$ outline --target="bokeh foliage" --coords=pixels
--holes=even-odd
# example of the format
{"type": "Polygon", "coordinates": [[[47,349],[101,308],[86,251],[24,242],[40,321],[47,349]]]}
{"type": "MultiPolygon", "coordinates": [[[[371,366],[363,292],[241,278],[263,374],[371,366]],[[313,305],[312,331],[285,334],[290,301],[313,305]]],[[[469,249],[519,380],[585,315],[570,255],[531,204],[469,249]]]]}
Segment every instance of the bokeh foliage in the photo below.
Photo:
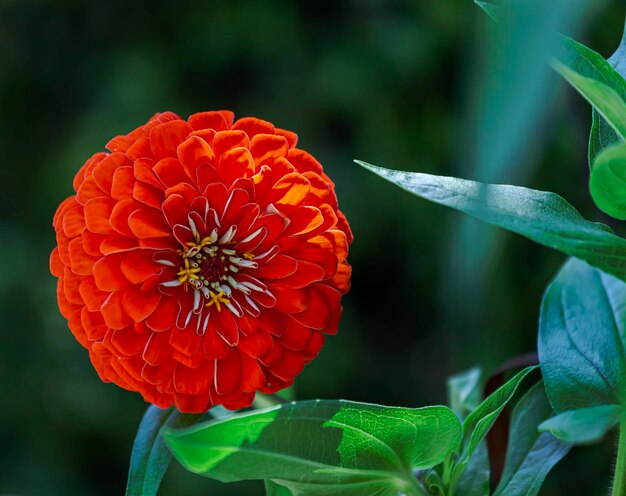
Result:
{"type": "MultiPolygon", "coordinates": [[[[146,406],[139,396],[100,382],[56,309],[54,279],[48,273],[48,255],[55,242],[50,220],[58,203],[71,193],[71,177],[88,156],[101,149],[110,136],[135,128],[157,111],[172,110],[184,115],[204,109],[231,108],[239,115],[256,115],[299,133],[301,146],[318,157],[336,182],[341,205],[357,236],[349,257],[354,267],[353,290],[345,299],[345,314],[339,335],[329,340],[319,359],[306,369],[298,383],[298,398],[339,398],[413,407],[445,402],[444,376],[478,363],[487,371],[515,353],[534,350],[541,293],[564,257],[512,235],[504,235],[475,270],[454,270],[456,259],[471,248],[472,239],[455,226],[459,215],[404,194],[352,164],[353,157],[396,168],[490,180],[486,172],[464,163],[474,157],[471,147],[483,124],[476,118],[484,68],[490,66],[489,19],[468,0],[246,1],[83,2],[76,0],[3,0],[0,4],[0,180],[0,304],[0,494],[41,495],[89,494],[96,495],[122,494],[134,433],[146,406]],[[475,280],[481,284],[481,305],[467,309],[475,280]]],[[[590,110],[554,76],[548,77],[549,90],[537,105],[547,106],[547,113],[498,179],[560,193],[588,218],[612,224],[595,209],[587,192],[586,146],[590,110]]],[[[609,477],[605,462],[611,455],[611,439],[603,444],[575,450],[550,476],[543,495],[602,495],[609,477]]],[[[611,54],[621,34],[623,14],[620,1],[594,8],[577,37],[607,57],[611,54]]],[[[192,495],[260,494],[260,484],[225,486],[186,473],[174,463],[162,486],[162,494],[192,495]]],[[[507,112],[504,102],[491,111],[507,112]]]]}

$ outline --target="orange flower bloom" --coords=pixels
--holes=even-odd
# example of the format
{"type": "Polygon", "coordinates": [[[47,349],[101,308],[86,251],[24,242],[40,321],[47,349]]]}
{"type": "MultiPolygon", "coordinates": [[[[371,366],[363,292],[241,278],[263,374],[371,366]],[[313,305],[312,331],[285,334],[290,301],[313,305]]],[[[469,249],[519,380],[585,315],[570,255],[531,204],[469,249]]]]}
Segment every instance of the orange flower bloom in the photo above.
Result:
{"type": "Polygon", "coordinates": [[[74,180],[75,193],[60,205],[54,218],[58,246],[51,253],[51,272],[58,277],[58,303],[76,339],[89,351],[90,358],[101,379],[141,393],[144,399],[161,407],[175,405],[183,412],[202,412],[218,404],[234,409],[250,406],[256,391],[275,392],[292,384],[295,377],[320,351],[326,335],[336,333],[341,312],[340,297],[348,291],[351,271],[346,259],[353,234],[338,207],[333,183],[311,155],[296,147],[296,135],[255,118],[242,118],[233,123],[233,112],[221,111],[192,114],[187,121],[170,112],[159,114],[128,135],[115,137],[106,145],[110,153],[96,153],[81,167],[74,180]]]}

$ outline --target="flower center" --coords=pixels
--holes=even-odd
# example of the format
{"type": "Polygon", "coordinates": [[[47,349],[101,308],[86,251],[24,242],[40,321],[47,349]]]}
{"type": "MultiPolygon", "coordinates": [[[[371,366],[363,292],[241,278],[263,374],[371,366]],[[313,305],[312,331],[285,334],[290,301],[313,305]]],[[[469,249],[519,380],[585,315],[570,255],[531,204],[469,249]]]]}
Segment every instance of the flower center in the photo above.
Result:
{"type": "Polygon", "coordinates": [[[244,253],[240,255],[232,248],[234,244],[231,240],[235,229],[231,228],[218,240],[217,228],[208,236],[201,238],[198,232],[195,232],[195,241],[186,243],[186,248],[178,251],[182,259],[181,265],[177,274],[177,281],[184,286],[186,291],[190,285],[197,292],[202,294],[207,301],[204,305],[208,307],[215,306],[218,312],[222,310],[222,305],[233,311],[230,299],[233,289],[237,289],[249,294],[250,289],[244,285],[237,282],[236,276],[242,268],[255,268],[259,265],[253,261],[255,257],[252,253],[244,253]]]}

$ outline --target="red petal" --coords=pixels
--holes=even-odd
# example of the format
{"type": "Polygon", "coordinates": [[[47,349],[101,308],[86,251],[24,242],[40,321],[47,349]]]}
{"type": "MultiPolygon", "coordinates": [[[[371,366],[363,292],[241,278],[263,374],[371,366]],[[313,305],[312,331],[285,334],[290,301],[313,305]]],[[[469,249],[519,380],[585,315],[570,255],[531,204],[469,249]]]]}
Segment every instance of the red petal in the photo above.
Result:
{"type": "Polygon", "coordinates": [[[131,214],[141,208],[143,206],[134,199],[126,199],[116,203],[112,210],[109,220],[111,227],[116,231],[125,236],[132,237],[134,236],[128,224],[128,221],[131,214]]]}
{"type": "Polygon", "coordinates": [[[187,173],[177,158],[166,158],[159,161],[154,167],[154,172],[163,184],[168,188],[183,183],[192,183],[192,179],[187,173]]]}
{"type": "Polygon", "coordinates": [[[185,355],[191,356],[200,349],[202,342],[202,337],[197,334],[192,326],[188,326],[186,329],[173,329],[170,338],[169,343],[172,348],[179,351],[185,355]]]}
{"type": "Polygon", "coordinates": [[[155,162],[153,159],[139,159],[134,162],[134,174],[136,179],[145,183],[162,189],[163,187],[161,183],[154,173],[153,169],[155,162]]]}
{"type": "Polygon", "coordinates": [[[57,247],[55,247],[52,252],[50,258],[50,270],[53,275],[57,277],[61,277],[64,272],[65,266],[62,262],[59,255],[59,251],[57,247]]]}
{"type": "Polygon", "coordinates": [[[242,131],[231,130],[227,131],[222,131],[215,134],[212,144],[212,148],[216,156],[218,157],[230,149],[240,147],[248,148],[249,144],[249,139],[247,134],[242,131]]]}
{"type": "Polygon", "coordinates": [[[218,173],[226,186],[230,186],[236,179],[243,177],[249,177],[253,175],[255,170],[254,160],[249,150],[243,147],[239,147],[228,150],[220,156],[217,168],[218,173]]]}
{"type": "Polygon", "coordinates": [[[279,311],[291,314],[301,312],[308,307],[308,292],[301,289],[288,288],[281,285],[276,284],[274,285],[270,285],[270,291],[273,293],[277,300],[275,309],[279,311]]]}
{"type": "Polygon", "coordinates": [[[307,233],[322,225],[324,221],[324,217],[319,209],[311,206],[302,206],[293,210],[288,216],[290,223],[285,231],[285,235],[295,235],[307,233]]]}
{"type": "Polygon", "coordinates": [[[308,242],[308,248],[299,251],[297,257],[298,259],[312,262],[318,265],[324,269],[326,277],[329,278],[333,277],[337,271],[338,261],[336,254],[325,250],[308,242]]]}
{"type": "Polygon", "coordinates": [[[271,370],[274,375],[280,379],[288,381],[292,379],[296,376],[303,370],[305,364],[303,354],[287,350],[284,350],[282,357],[279,363],[271,367],[271,370]]]}
{"type": "Polygon", "coordinates": [[[103,257],[94,264],[93,268],[93,272],[96,284],[98,288],[104,291],[117,291],[128,287],[130,283],[121,270],[120,265],[124,255],[118,254],[114,254],[103,257]]]}
{"type": "Polygon", "coordinates": [[[284,330],[280,340],[281,345],[290,350],[299,351],[304,350],[311,338],[314,331],[296,321],[292,318],[289,315],[285,320],[284,330]]]}
{"type": "Polygon", "coordinates": [[[105,239],[105,235],[96,234],[89,231],[85,230],[82,234],[81,238],[83,243],[83,247],[86,253],[90,254],[91,256],[98,257],[102,255],[100,248],[101,243],[105,239]]]}
{"type": "Polygon", "coordinates": [[[177,392],[192,395],[197,395],[205,393],[210,390],[214,377],[214,365],[212,361],[205,361],[198,369],[194,369],[178,364],[174,373],[174,386],[177,392]]]}
{"type": "Polygon", "coordinates": [[[189,124],[194,130],[209,129],[213,129],[217,131],[220,131],[228,128],[228,124],[222,113],[215,111],[208,112],[202,112],[190,115],[188,119],[189,124]]]}
{"type": "Polygon", "coordinates": [[[284,137],[271,134],[258,134],[251,139],[250,144],[250,151],[254,159],[255,164],[258,166],[265,164],[270,158],[286,157],[290,146],[284,137]]]}
{"type": "Polygon", "coordinates": [[[208,163],[212,164],[214,162],[215,158],[213,151],[206,141],[198,137],[192,136],[182,143],[178,148],[177,153],[179,161],[189,178],[195,179],[197,177],[196,172],[198,167],[202,164],[208,163]]]}
{"type": "Polygon", "coordinates": [[[140,138],[131,145],[126,152],[126,155],[132,160],[147,158],[152,158],[152,153],[149,140],[146,138],[140,138]]]}
{"type": "Polygon", "coordinates": [[[265,375],[257,360],[244,353],[239,355],[241,360],[242,370],[242,375],[240,388],[244,392],[255,392],[263,386],[265,382],[265,375]]]}
{"type": "Polygon", "coordinates": [[[143,282],[151,276],[159,272],[163,269],[163,266],[153,260],[154,250],[144,250],[140,249],[125,253],[120,265],[121,270],[126,277],[131,283],[136,284],[143,282]]]}
{"type": "Polygon", "coordinates": [[[64,271],[63,282],[63,289],[66,297],[69,302],[76,305],[83,305],[83,300],[79,290],[80,284],[83,279],[74,274],[69,267],[65,267],[64,271]]]}
{"type": "Polygon", "coordinates": [[[96,286],[94,277],[85,277],[80,284],[79,290],[83,300],[87,308],[90,312],[94,312],[99,311],[102,305],[109,295],[109,293],[101,290],[96,286]]]}
{"type": "Polygon", "coordinates": [[[171,236],[172,232],[171,229],[164,219],[162,213],[151,209],[144,209],[133,212],[129,217],[128,224],[133,234],[139,238],[154,238],[171,236]]]}
{"type": "Polygon", "coordinates": [[[151,329],[157,332],[164,331],[173,327],[175,323],[179,308],[176,298],[172,297],[162,298],[160,303],[152,314],[148,318],[146,322],[151,329]]]}
{"type": "MultiPolygon", "coordinates": [[[[127,357],[139,355],[142,353],[150,336],[148,335],[136,333],[133,329],[129,328],[115,330],[111,335],[111,343],[117,350],[120,354],[127,357]]],[[[141,380],[141,369],[143,366],[143,359],[139,362],[135,362],[132,372],[133,376],[136,380],[141,380]]]]}
{"type": "Polygon", "coordinates": [[[93,199],[98,198],[106,197],[105,193],[98,187],[93,176],[88,176],[82,183],[78,190],[76,195],[76,199],[80,204],[85,205],[89,201],[93,199]]]}
{"type": "Polygon", "coordinates": [[[290,149],[287,158],[293,164],[297,171],[301,173],[309,171],[315,172],[317,174],[322,174],[323,170],[322,165],[310,154],[300,149],[290,149]]]}
{"type": "Polygon", "coordinates": [[[287,140],[289,147],[290,148],[294,148],[296,146],[298,138],[297,134],[293,132],[287,130],[276,128],[275,129],[275,134],[283,137],[287,140]]]}
{"type": "Polygon", "coordinates": [[[110,234],[114,232],[110,224],[109,219],[115,204],[113,200],[109,198],[102,197],[88,201],[84,207],[85,221],[87,227],[91,232],[103,234],[110,234]]]}
{"type": "Polygon", "coordinates": [[[109,235],[100,243],[100,248],[103,255],[107,255],[124,252],[135,249],[139,247],[138,240],[132,236],[132,238],[119,235],[109,235]]]}
{"type": "Polygon", "coordinates": [[[119,168],[123,166],[131,165],[131,163],[124,153],[118,152],[114,152],[106,157],[95,166],[93,170],[93,176],[99,188],[107,194],[111,194],[114,173],[119,168]]]}
{"type": "Polygon", "coordinates": [[[72,271],[76,274],[81,275],[88,275],[92,273],[92,268],[96,258],[92,257],[85,252],[83,246],[81,238],[75,238],[69,242],[68,249],[69,256],[70,258],[72,271]]]}
{"type": "Polygon", "coordinates": [[[223,395],[231,393],[237,389],[240,384],[241,378],[241,361],[238,352],[231,348],[227,357],[223,359],[215,361],[215,388],[218,394],[223,395]]]}
{"type": "Polygon", "coordinates": [[[242,335],[238,347],[242,351],[246,354],[254,358],[259,358],[268,354],[273,349],[273,338],[268,332],[260,331],[248,337],[242,335]]]}
{"type": "Polygon", "coordinates": [[[298,260],[297,265],[297,271],[292,275],[280,281],[280,283],[292,288],[303,288],[313,283],[321,281],[325,279],[325,270],[318,265],[314,263],[302,260],[298,260]]]}
{"type": "Polygon", "coordinates": [[[104,303],[101,309],[102,315],[108,327],[115,329],[121,329],[133,323],[123,309],[121,300],[122,300],[122,291],[117,291],[110,294],[110,295],[104,303]]]}
{"type": "Polygon", "coordinates": [[[131,198],[135,180],[132,167],[122,167],[117,169],[113,175],[111,190],[111,196],[117,200],[123,200],[131,198]]]}
{"type": "Polygon", "coordinates": [[[325,341],[325,337],[322,333],[318,332],[314,332],[312,337],[303,353],[305,359],[310,361],[317,356],[323,345],[325,341]]]}
{"type": "Polygon", "coordinates": [[[89,340],[93,341],[96,340],[102,340],[105,336],[108,330],[108,329],[100,311],[94,312],[89,311],[86,306],[81,309],[81,319],[82,325],[89,340]]]}
{"type": "Polygon", "coordinates": [[[298,173],[290,173],[281,178],[272,188],[268,197],[268,202],[278,205],[283,205],[298,206],[307,196],[311,188],[309,181],[302,175],[298,173]]]}
{"type": "Polygon", "coordinates": [[[158,159],[169,157],[176,157],[176,150],[179,144],[186,139],[187,135],[192,131],[191,127],[184,120],[173,120],[163,124],[158,125],[151,129],[150,134],[150,145],[154,156],[158,159]]]}
{"type": "Polygon", "coordinates": [[[217,333],[210,323],[203,337],[203,342],[202,342],[204,354],[207,360],[220,359],[226,357],[229,347],[226,343],[217,333]]]}
{"type": "Polygon", "coordinates": [[[71,199],[71,201],[66,208],[62,217],[62,228],[65,234],[71,238],[80,235],[83,231],[86,225],[84,215],[84,211],[82,206],[78,204],[75,200],[71,199]]]}
{"type": "MultiPolygon", "coordinates": [[[[158,332],[151,335],[142,356],[147,363],[153,366],[157,366],[163,364],[170,357],[170,351],[169,342],[170,334],[169,330],[164,332],[158,332]]],[[[173,366],[172,371],[173,373],[173,366]]]]}
{"type": "Polygon", "coordinates": [[[163,203],[162,209],[168,224],[172,227],[177,224],[187,224],[188,222],[187,216],[190,210],[189,205],[181,195],[175,194],[167,197],[163,203]]]}
{"type": "Polygon", "coordinates": [[[251,138],[257,134],[274,134],[274,126],[269,122],[259,119],[251,117],[246,117],[237,120],[233,125],[231,129],[241,130],[245,132],[251,138]]]}
{"type": "Polygon", "coordinates": [[[213,183],[208,185],[202,195],[208,199],[210,207],[217,211],[219,213],[223,213],[228,196],[229,198],[228,191],[225,185],[221,183],[213,183]]]}
{"type": "Polygon", "coordinates": [[[266,279],[281,279],[290,276],[295,273],[298,267],[298,262],[293,258],[285,255],[279,254],[270,261],[257,269],[254,273],[255,277],[266,279]]]}
{"type": "Polygon", "coordinates": [[[160,301],[161,295],[157,292],[150,293],[146,294],[141,290],[140,286],[131,286],[124,291],[122,299],[122,305],[127,314],[136,322],[142,321],[143,320],[153,313],[160,301]]]}
{"type": "Polygon", "coordinates": [[[237,346],[239,339],[239,330],[235,319],[230,311],[226,309],[222,309],[222,311],[217,311],[212,309],[210,318],[217,333],[231,346],[237,346]]]}

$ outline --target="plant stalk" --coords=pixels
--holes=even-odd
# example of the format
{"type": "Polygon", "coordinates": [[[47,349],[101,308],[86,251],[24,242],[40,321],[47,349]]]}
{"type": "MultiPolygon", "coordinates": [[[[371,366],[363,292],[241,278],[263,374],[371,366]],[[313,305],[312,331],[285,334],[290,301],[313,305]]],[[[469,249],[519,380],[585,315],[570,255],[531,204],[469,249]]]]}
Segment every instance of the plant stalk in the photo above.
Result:
{"type": "Polygon", "coordinates": [[[620,423],[620,427],[617,458],[615,466],[615,471],[613,483],[612,496],[626,496],[626,419],[620,423]]]}

